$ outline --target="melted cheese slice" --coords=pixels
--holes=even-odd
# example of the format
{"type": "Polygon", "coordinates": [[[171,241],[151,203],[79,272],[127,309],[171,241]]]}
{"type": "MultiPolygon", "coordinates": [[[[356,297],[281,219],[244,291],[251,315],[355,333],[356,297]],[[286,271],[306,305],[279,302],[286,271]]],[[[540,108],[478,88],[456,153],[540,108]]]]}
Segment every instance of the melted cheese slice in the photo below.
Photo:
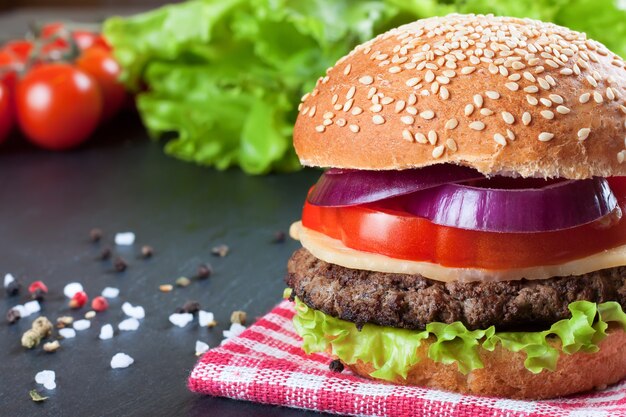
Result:
{"type": "Polygon", "coordinates": [[[626,265],[626,245],[603,251],[586,257],[561,264],[503,270],[448,267],[433,263],[396,259],[384,255],[360,251],[346,247],[340,240],[334,239],[316,231],[304,227],[301,222],[295,222],[290,229],[290,234],[294,239],[299,240],[304,247],[316,257],[326,262],[353,269],[366,270],[387,273],[418,274],[430,279],[445,282],[459,281],[463,282],[478,281],[500,281],[525,279],[534,280],[561,276],[580,275],[603,269],[626,265]]]}

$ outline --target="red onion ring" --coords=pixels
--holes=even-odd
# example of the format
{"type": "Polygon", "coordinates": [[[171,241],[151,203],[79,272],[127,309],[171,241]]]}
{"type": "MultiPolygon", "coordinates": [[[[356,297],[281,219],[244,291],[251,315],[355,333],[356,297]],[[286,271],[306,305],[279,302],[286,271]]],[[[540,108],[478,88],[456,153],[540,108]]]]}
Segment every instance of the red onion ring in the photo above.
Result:
{"type": "Polygon", "coordinates": [[[473,169],[456,165],[439,164],[418,169],[387,171],[372,171],[337,169],[328,169],[320,178],[308,196],[309,203],[315,205],[336,207],[358,205],[416,192],[444,184],[462,182],[485,178],[473,169]]]}
{"type": "Polygon", "coordinates": [[[548,185],[540,188],[506,189],[483,188],[459,184],[447,184],[403,196],[380,204],[401,209],[417,216],[426,218],[438,225],[489,232],[512,233],[529,233],[561,230],[583,225],[599,219],[611,213],[618,208],[617,200],[605,178],[593,178],[584,180],[570,180],[548,185]]]}

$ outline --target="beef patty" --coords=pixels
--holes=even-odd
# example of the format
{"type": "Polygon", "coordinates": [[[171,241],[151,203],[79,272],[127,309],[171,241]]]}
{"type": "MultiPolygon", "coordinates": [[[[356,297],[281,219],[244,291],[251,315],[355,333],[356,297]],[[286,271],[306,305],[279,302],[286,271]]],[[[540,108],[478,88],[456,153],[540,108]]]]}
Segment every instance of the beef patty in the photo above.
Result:
{"type": "Polygon", "coordinates": [[[558,277],[542,280],[527,280],[494,282],[446,283],[428,279],[420,275],[385,273],[352,269],[328,263],[318,259],[305,249],[300,249],[294,253],[289,261],[286,282],[296,296],[310,307],[332,316],[361,325],[368,323],[410,329],[424,329],[429,322],[451,323],[459,320],[471,329],[484,329],[494,324],[498,330],[546,328],[558,320],[571,317],[567,305],[578,300],[586,300],[594,302],[616,301],[626,308],[626,267],[611,268],[578,276],[558,277]]]}

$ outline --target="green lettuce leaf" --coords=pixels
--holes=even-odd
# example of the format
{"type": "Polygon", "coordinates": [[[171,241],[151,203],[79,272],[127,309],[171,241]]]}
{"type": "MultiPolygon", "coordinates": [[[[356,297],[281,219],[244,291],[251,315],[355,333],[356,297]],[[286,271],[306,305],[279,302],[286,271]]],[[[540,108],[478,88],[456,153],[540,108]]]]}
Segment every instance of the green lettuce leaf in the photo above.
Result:
{"type": "Polygon", "coordinates": [[[568,307],[572,316],[554,323],[548,330],[535,332],[497,332],[494,325],[485,330],[469,330],[460,322],[448,324],[434,322],[427,325],[425,331],[416,331],[366,324],[359,330],[354,323],[335,318],[310,308],[296,297],[296,314],[293,320],[296,331],[303,339],[303,348],[306,353],[329,351],[347,364],[353,364],[360,360],[372,364],[375,370],[371,376],[390,381],[406,377],[409,369],[425,357],[419,357],[421,342],[428,339],[429,346],[426,355],[432,361],[447,364],[456,364],[460,372],[466,374],[483,366],[478,350],[493,351],[498,344],[511,352],[522,352],[526,355],[525,366],[530,372],[538,373],[546,369],[554,372],[560,355],[580,352],[596,352],[600,341],[606,337],[607,323],[614,322],[626,330],[626,315],[617,302],[607,302],[600,304],[584,301],[573,302],[568,307]]]}
{"type": "Polygon", "coordinates": [[[292,127],[296,118],[299,99],[331,65],[357,45],[390,28],[422,18],[457,12],[466,13],[473,12],[530,17],[558,23],[587,33],[619,54],[626,55],[626,11],[618,7],[620,3],[612,0],[465,0],[192,0],[125,18],[113,17],[104,22],[104,33],[123,69],[123,80],[132,90],[139,91],[138,106],[142,118],[152,138],[167,138],[165,152],[180,159],[222,169],[237,165],[249,174],[263,174],[273,171],[292,171],[300,168],[291,144],[292,127]]]}

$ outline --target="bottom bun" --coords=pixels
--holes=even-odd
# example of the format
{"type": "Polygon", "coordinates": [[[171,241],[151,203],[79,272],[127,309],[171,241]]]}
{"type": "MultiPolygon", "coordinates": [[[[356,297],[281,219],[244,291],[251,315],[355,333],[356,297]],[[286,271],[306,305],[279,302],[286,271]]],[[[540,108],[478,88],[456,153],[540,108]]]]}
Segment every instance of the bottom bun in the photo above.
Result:
{"type": "MultiPolygon", "coordinates": [[[[525,354],[516,353],[503,349],[499,344],[493,352],[480,349],[480,355],[485,368],[475,370],[466,375],[458,371],[455,364],[449,365],[434,362],[429,359],[423,359],[409,370],[406,380],[399,378],[395,383],[405,385],[414,385],[470,394],[503,397],[518,399],[546,399],[602,388],[619,381],[626,376],[626,332],[617,327],[611,327],[606,338],[599,343],[599,351],[594,353],[579,352],[571,355],[561,353],[555,372],[545,370],[535,375],[524,367],[525,354]]],[[[355,374],[371,379],[370,373],[375,370],[370,363],[359,362],[348,366],[355,374]]],[[[426,353],[429,344],[423,343],[418,353],[426,353]]]]}

